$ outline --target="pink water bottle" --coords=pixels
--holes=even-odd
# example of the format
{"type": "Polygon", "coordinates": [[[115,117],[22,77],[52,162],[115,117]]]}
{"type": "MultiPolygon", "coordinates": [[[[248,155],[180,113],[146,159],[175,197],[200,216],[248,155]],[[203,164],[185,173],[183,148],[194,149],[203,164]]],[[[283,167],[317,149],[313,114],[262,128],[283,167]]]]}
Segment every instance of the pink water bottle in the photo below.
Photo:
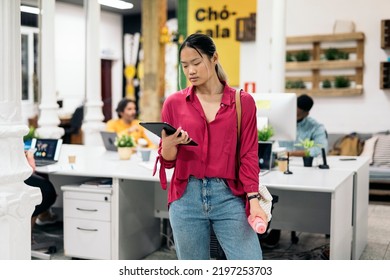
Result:
{"type": "Polygon", "coordinates": [[[267,227],[267,225],[262,218],[258,217],[256,217],[251,221],[250,217],[248,217],[248,223],[250,224],[254,231],[260,234],[262,234],[266,231],[267,227]]]}

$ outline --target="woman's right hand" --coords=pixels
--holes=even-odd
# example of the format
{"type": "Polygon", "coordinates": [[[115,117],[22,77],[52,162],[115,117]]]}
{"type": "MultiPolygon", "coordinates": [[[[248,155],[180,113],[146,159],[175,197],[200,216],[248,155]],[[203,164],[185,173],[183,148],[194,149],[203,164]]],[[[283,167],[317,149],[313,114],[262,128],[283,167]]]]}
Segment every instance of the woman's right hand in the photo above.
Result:
{"type": "Polygon", "coordinates": [[[35,172],[36,166],[34,156],[34,152],[36,151],[34,151],[29,150],[25,152],[27,160],[29,164],[33,170],[33,172],[35,172]]]}
{"type": "Polygon", "coordinates": [[[187,132],[183,130],[180,126],[173,135],[168,135],[166,134],[165,130],[162,130],[162,155],[165,160],[172,160],[176,159],[177,151],[177,145],[182,144],[188,144],[191,140],[191,138],[189,137],[187,132]]]}

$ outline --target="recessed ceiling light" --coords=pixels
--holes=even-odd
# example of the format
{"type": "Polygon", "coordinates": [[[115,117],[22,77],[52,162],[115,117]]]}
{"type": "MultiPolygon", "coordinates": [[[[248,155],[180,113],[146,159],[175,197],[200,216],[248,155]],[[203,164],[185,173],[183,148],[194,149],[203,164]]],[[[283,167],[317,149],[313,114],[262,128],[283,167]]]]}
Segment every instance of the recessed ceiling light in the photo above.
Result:
{"type": "Polygon", "coordinates": [[[39,8],[35,7],[27,6],[22,5],[21,7],[20,5],[20,11],[22,12],[34,14],[39,14],[39,8]]]}
{"type": "Polygon", "coordinates": [[[119,0],[98,0],[99,4],[110,7],[120,9],[129,9],[133,8],[134,5],[131,3],[119,0]]]}

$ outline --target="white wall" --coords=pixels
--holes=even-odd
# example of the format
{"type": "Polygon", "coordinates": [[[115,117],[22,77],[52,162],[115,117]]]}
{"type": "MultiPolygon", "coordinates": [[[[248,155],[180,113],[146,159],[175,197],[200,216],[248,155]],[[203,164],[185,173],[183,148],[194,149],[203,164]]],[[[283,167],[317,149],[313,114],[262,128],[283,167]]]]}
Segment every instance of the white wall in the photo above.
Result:
{"type": "MultiPolygon", "coordinates": [[[[349,97],[314,97],[315,104],[310,114],[324,124],[330,133],[347,133],[355,131],[360,132],[376,132],[390,129],[390,90],[384,91],[379,88],[380,70],[380,62],[385,61],[390,54],[389,50],[385,51],[380,48],[380,20],[385,19],[390,19],[390,0],[319,0],[315,1],[299,0],[286,0],[286,36],[292,36],[322,34],[332,34],[335,20],[349,20],[354,22],[356,26],[356,31],[365,33],[364,79],[363,84],[364,92],[361,96],[349,97]]],[[[270,92],[270,47],[272,4],[267,0],[257,0],[258,9],[257,26],[257,37],[260,41],[253,43],[249,43],[241,50],[241,65],[240,82],[242,87],[245,80],[252,80],[255,72],[257,92],[270,92]],[[257,63],[252,63],[256,59],[257,63]]]]}
{"type": "MultiPolygon", "coordinates": [[[[72,5],[63,3],[56,1],[55,32],[56,78],[56,85],[59,99],[63,99],[64,103],[64,108],[59,112],[62,114],[72,114],[75,108],[83,102],[85,93],[85,20],[84,11],[82,6],[72,5]]],[[[118,102],[122,94],[122,17],[117,14],[101,11],[100,38],[100,49],[102,54],[102,58],[113,59],[112,70],[112,84],[113,106],[118,102]]],[[[96,82],[100,83],[100,79],[96,82]]]]}

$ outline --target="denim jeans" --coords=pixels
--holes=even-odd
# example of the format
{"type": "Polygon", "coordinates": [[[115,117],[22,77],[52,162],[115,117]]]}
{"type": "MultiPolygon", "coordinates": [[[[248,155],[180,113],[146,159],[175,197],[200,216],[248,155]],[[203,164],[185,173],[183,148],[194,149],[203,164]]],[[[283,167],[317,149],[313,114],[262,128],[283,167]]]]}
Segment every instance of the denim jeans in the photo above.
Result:
{"type": "Polygon", "coordinates": [[[173,232],[174,241],[178,259],[199,259],[201,260],[210,259],[210,226],[212,226],[219,242],[226,255],[227,259],[232,260],[257,260],[262,259],[262,252],[257,234],[250,226],[246,217],[244,201],[241,198],[234,196],[224,180],[217,178],[211,178],[197,179],[191,175],[185,192],[181,198],[171,203],[169,210],[169,217],[173,232]]]}

